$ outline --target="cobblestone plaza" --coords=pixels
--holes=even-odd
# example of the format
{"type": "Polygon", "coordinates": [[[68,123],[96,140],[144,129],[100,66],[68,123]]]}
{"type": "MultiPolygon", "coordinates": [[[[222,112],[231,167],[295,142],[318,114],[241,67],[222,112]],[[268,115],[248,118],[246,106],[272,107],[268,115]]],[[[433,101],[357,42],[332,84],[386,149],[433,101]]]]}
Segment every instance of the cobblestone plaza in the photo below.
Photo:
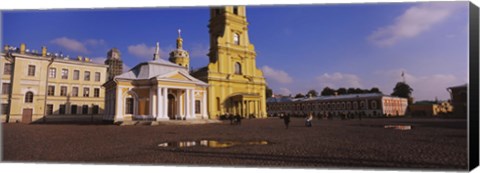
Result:
{"type": "Polygon", "coordinates": [[[163,165],[181,165],[251,167],[296,167],[319,168],[397,168],[451,170],[465,170],[467,166],[467,129],[465,120],[443,119],[412,119],[408,118],[345,120],[314,120],[311,128],[305,127],[303,119],[293,117],[289,129],[285,129],[282,119],[276,118],[266,119],[246,119],[239,125],[230,125],[229,121],[199,125],[159,125],[155,126],[143,125],[128,126],[81,124],[34,124],[30,125],[18,124],[3,124],[3,159],[7,162],[33,162],[116,164],[163,165]],[[268,141],[267,145],[236,145],[228,147],[207,147],[200,145],[185,147],[176,146],[168,147],[161,147],[163,143],[185,141],[200,141],[203,140],[232,141],[242,142],[255,141],[268,141]],[[387,125],[406,125],[411,128],[399,130],[387,125]]]}

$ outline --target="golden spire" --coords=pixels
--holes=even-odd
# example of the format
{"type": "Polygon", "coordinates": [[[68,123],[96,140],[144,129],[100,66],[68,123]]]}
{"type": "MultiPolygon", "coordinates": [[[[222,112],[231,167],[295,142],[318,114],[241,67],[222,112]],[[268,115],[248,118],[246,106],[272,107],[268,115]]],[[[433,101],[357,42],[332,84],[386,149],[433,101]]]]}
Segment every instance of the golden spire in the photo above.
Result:
{"type": "Polygon", "coordinates": [[[177,44],[177,49],[183,49],[183,39],[181,37],[181,31],[182,30],[178,29],[178,33],[177,44]]]}

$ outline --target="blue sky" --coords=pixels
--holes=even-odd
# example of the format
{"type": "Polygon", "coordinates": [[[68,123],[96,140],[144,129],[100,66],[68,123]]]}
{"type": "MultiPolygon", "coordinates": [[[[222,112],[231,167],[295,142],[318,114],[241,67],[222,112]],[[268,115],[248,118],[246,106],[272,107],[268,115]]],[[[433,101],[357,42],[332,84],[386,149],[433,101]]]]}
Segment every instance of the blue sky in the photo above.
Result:
{"type": "MultiPolygon", "coordinates": [[[[446,87],[468,83],[468,2],[442,2],[438,3],[387,3],[365,4],[268,6],[247,6],[250,40],[257,50],[257,67],[263,70],[269,86],[278,94],[289,94],[304,93],[310,89],[320,91],[326,86],[334,88],[344,87],[367,88],[378,87],[386,94],[390,94],[396,82],[401,80],[401,73],[404,72],[407,80],[414,90],[413,95],[417,100],[449,99],[446,87]]],[[[44,44],[52,52],[62,52],[73,57],[79,55],[93,58],[97,62],[103,62],[107,51],[113,47],[119,48],[126,67],[132,67],[139,63],[152,59],[155,43],[159,41],[162,52],[162,58],[168,58],[167,53],[174,49],[177,29],[181,28],[184,41],[184,48],[191,53],[191,66],[195,68],[205,66],[208,62],[207,54],[209,47],[208,27],[209,11],[204,7],[182,8],[101,9],[89,10],[64,10],[2,11],[2,43],[17,46],[21,43],[26,43],[28,48],[39,50],[44,44]]]]}

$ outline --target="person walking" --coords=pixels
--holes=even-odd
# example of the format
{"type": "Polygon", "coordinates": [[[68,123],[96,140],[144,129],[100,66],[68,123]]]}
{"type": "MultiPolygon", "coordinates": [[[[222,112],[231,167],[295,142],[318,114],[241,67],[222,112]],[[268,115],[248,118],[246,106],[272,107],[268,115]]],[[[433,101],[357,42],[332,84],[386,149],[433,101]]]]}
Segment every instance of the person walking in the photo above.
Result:
{"type": "Polygon", "coordinates": [[[312,127],[312,124],[313,116],[311,112],[306,118],[306,126],[308,127],[312,127]]]}
{"type": "Polygon", "coordinates": [[[288,129],[290,121],[290,117],[287,113],[287,115],[284,115],[283,118],[286,129],[288,129]]]}

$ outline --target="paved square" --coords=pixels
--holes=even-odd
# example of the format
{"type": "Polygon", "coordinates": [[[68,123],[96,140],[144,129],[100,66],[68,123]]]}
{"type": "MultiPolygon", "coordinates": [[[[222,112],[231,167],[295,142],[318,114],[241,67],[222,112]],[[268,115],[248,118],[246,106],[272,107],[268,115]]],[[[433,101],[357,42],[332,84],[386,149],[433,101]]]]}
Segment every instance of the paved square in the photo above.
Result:
{"type": "Polygon", "coordinates": [[[289,129],[285,129],[282,119],[276,118],[243,120],[241,125],[231,125],[226,121],[222,123],[198,125],[162,125],[154,126],[140,125],[132,126],[98,125],[35,124],[31,125],[17,124],[2,124],[3,132],[3,160],[9,162],[36,162],[134,164],[224,166],[285,167],[370,167],[438,169],[444,170],[448,169],[463,170],[467,169],[467,132],[466,120],[424,119],[410,119],[406,118],[386,119],[338,120],[314,120],[311,128],[305,127],[302,119],[293,117],[289,129]],[[183,147],[159,147],[160,143],[180,141],[199,141],[202,140],[236,141],[241,142],[266,140],[271,143],[264,145],[238,145],[226,148],[212,148],[203,146],[183,147]],[[384,125],[411,125],[411,130],[399,130],[384,127],[384,125]]]}

